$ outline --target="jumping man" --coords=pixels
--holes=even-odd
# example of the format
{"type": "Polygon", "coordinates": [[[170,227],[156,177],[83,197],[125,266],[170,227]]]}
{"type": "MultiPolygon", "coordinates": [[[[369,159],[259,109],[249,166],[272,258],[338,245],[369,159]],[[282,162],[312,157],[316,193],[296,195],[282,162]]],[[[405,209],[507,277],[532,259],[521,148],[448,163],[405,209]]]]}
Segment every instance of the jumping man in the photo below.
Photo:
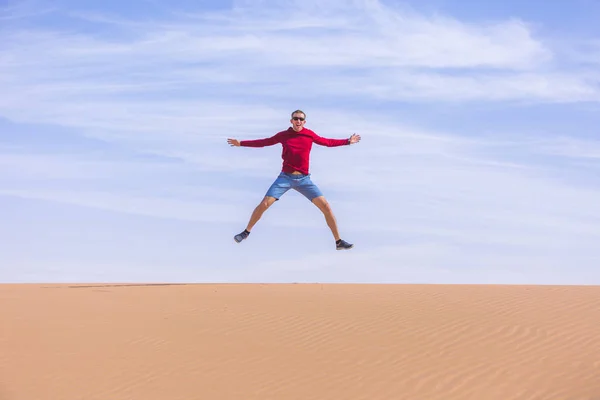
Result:
{"type": "Polygon", "coordinates": [[[245,230],[234,237],[235,241],[239,243],[248,237],[252,229],[267,209],[285,193],[290,189],[294,189],[303,195],[321,210],[336,242],[336,250],[349,250],[354,246],[341,239],[338,230],[336,220],[329,204],[320,190],[310,179],[309,166],[310,153],[313,142],[326,147],[334,147],[353,144],[360,141],[360,135],[354,134],[347,139],[330,139],[321,137],[311,130],[304,127],[306,115],[302,110],[296,110],[291,115],[291,127],[268,138],[251,140],[226,139],[231,146],[254,147],[262,147],[274,145],[278,143],[282,143],[282,155],[283,163],[281,172],[267,191],[265,196],[254,210],[245,230]]]}

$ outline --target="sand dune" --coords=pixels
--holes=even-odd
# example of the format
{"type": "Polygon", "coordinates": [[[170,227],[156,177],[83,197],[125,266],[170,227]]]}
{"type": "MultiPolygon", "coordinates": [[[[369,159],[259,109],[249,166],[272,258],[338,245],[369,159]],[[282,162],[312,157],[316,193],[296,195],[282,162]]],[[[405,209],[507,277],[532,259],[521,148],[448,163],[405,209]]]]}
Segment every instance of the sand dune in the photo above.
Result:
{"type": "Polygon", "coordinates": [[[175,400],[180,399],[235,400],[325,400],[421,399],[426,400],[509,400],[513,399],[600,400],[600,287],[423,285],[233,285],[0,285],[0,400],[175,400]]]}

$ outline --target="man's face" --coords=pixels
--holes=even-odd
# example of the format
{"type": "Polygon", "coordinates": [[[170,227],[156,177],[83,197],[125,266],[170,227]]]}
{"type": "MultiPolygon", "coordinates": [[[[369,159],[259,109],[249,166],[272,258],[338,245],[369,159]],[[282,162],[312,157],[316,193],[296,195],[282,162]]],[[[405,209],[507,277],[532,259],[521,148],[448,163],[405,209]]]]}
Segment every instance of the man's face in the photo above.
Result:
{"type": "Polygon", "coordinates": [[[291,120],[292,126],[295,131],[299,131],[302,130],[305,123],[305,115],[301,113],[294,113],[291,120]]]}

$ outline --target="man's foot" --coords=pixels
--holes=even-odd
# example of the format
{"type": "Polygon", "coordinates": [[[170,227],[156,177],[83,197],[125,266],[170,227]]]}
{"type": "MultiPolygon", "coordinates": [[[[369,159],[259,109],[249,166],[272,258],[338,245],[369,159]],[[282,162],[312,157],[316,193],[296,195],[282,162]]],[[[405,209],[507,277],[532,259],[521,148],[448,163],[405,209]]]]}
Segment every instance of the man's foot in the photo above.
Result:
{"type": "Polygon", "coordinates": [[[234,240],[238,243],[239,243],[245,239],[247,238],[250,233],[249,231],[245,230],[244,231],[234,236],[234,240]]]}
{"type": "Polygon", "coordinates": [[[340,240],[336,241],[336,250],[348,250],[352,248],[354,244],[350,244],[343,240],[344,239],[338,239],[340,240]]]}

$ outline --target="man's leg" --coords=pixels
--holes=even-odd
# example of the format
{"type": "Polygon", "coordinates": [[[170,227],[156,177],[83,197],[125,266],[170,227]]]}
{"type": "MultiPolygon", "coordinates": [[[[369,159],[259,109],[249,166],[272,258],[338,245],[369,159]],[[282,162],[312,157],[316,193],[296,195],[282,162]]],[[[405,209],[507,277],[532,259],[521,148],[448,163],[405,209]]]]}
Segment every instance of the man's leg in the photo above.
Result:
{"type": "Polygon", "coordinates": [[[337,225],[336,219],[332,211],[331,207],[325,197],[322,195],[313,199],[312,202],[315,206],[317,206],[324,216],[327,224],[331,231],[336,241],[340,240],[340,237],[337,225]]]}
{"type": "Polygon", "coordinates": [[[261,202],[256,206],[252,213],[246,229],[242,232],[234,236],[234,240],[239,243],[247,238],[255,224],[259,221],[263,214],[277,199],[274,197],[269,196],[265,196],[261,202]]]}
{"type": "Polygon", "coordinates": [[[336,220],[331,208],[331,207],[323,195],[311,199],[313,203],[321,210],[332,233],[335,239],[336,243],[336,250],[347,250],[352,249],[354,245],[349,243],[342,239],[341,239],[339,234],[336,220]]]}
{"type": "Polygon", "coordinates": [[[234,236],[235,241],[239,243],[248,237],[252,229],[262,216],[265,211],[276,201],[291,188],[291,184],[284,174],[280,174],[268,189],[263,199],[255,208],[252,213],[246,229],[242,232],[234,236]]]}
{"type": "Polygon", "coordinates": [[[331,207],[321,191],[316,184],[311,181],[310,176],[306,176],[296,185],[295,189],[305,196],[308,199],[322,212],[336,242],[336,250],[350,249],[354,246],[348,243],[340,238],[336,219],[331,208],[331,207]]]}
{"type": "Polygon", "coordinates": [[[269,196],[265,196],[261,202],[257,205],[252,214],[246,228],[246,232],[250,232],[254,226],[259,220],[263,214],[277,199],[274,197],[269,196]]]}

